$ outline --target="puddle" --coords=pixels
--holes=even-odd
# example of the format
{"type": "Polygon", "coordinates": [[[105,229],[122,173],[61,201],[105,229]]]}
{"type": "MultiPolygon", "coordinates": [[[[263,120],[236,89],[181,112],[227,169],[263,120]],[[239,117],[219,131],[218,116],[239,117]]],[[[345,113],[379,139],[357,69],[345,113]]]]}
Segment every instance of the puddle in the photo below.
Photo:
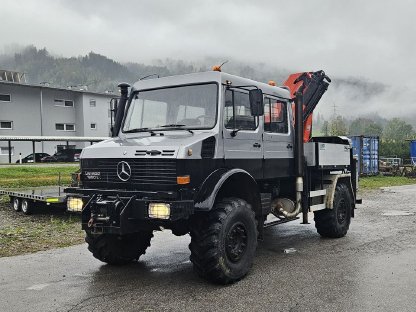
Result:
{"type": "Polygon", "coordinates": [[[284,249],[284,253],[287,254],[289,254],[297,252],[298,251],[294,248],[286,248],[288,249],[284,249]]]}
{"type": "Polygon", "coordinates": [[[27,290],[41,290],[45,288],[51,284],[36,284],[32,286],[27,288],[27,290]]]}
{"type": "Polygon", "coordinates": [[[396,211],[392,210],[394,211],[388,211],[381,214],[384,216],[409,216],[414,215],[414,212],[404,211],[396,211]]]}

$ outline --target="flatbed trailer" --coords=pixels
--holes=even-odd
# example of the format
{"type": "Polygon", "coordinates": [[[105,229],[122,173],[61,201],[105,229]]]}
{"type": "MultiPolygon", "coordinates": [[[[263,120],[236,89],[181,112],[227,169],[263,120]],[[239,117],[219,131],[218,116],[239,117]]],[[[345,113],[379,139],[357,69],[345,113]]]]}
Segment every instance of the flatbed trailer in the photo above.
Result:
{"type": "Polygon", "coordinates": [[[44,205],[56,207],[66,207],[67,200],[68,194],[64,193],[64,186],[48,186],[46,187],[39,187],[28,189],[0,189],[0,195],[8,195],[10,199],[11,206],[16,212],[21,211],[25,214],[31,214],[35,210],[37,206],[44,205]]]}

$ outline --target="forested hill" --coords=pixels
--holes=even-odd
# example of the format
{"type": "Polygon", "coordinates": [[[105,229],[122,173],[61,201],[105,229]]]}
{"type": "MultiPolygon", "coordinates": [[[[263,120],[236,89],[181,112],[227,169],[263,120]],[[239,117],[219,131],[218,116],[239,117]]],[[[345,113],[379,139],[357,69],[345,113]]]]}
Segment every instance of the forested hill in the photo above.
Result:
{"type": "MultiPolygon", "coordinates": [[[[117,62],[105,56],[92,52],[85,56],[69,57],[56,56],[44,49],[38,49],[32,45],[6,52],[0,56],[0,69],[13,70],[26,73],[27,82],[32,84],[47,83],[51,86],[60,87],[85,88],[86,85],[88,90],[102,92],[109,90],[116,93],[118,83],[123,82],[133,83],[141,78],[151,75],[165,76],[210,70],[211,66],[226,61],[222,59],[206,58],[194,63],[188,61],[167,59],[154,61],[148,64],[117,62]]],[[[376,112],[383,111],[383,117],[402,117],[415,125],[414,113],[400,115],[391,104],[391,99],[397,100],[404,108],[408,95],[399,101],[403,94],[402,90],[395,90],[383,84],[355,77],[335,77],[330,73],[333,83],[319,105],[318,110],[327,118],[333,114],[334,105],[343,116],[357,117],[362,116],[372,116],[376,112]]],[[[282,84],[292,70],[280,68],[263,63],[244,63],[231,59],[222,69],[226,72],[264,82],[275,80],[278,84],[282,84]]]]}
{"type": "Polygon", "coordinates": [[[62,87],[75,86],[87,86],[90,91],[97,91],[114,90],[119,82],[124,81],[131,83],[136,81],[140,78],[148,75],[155,74],[162,76],[170,75],[180,71],[192,72],[199,70],[190,65],[181,64],[180,62],[175,62],[173,71],[164,64],[158,66],[133,63],[129,64],[121,64],[104,56],[91,52],[87,56],[71,57],[69,58],[52,56],[45,48],[39,50],[32,46],[30,46],[17,53],[0,56],[0,69],[14,70],[26,73],[27,82],[35,84],[45,82],[49,83],[52,86],[62,87]]]}
{"type": "MultiPolygon", "coordinates": [[[[208,70],[222,60],[206,59],[196,65],[186,61],[169,59],[156,61],[151,65],[135,63],[122,64],[97,53],[91,52],[88,55],[70,58],[53,56],[45,49],[38,49],[33,46],[29,46],[17,52],[0,55],[0,69],[13,70],[26,73],[27,82],[35,84],[46,82],[53,86],[61,87],[76,86],[87,86],[90,91],[98,91],[115,90],[118,83],[122,81],[132,83],[143,77],[154,74],[160,77],[208,70]]],[[[266,82],[272,78],[281,83],[289,71],[269,68],[266,64],[249,65],[232,61],[225,66],[227,72],[260,81],[266,82]]]]}

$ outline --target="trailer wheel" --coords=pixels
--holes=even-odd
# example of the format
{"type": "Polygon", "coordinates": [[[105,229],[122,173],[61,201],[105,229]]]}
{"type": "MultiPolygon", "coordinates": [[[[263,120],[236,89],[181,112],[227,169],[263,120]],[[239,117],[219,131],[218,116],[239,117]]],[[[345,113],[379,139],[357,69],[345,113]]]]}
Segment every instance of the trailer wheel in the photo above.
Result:
{"type": "Polygon", "coordinates": [[[123,265],[138,260],[141,255],[145,254],[146,249],[150,246],[150,241],[153,236],[152,231],[142,231],[142,232],[126,235],[118,235],[104,234],[96,235],[86,232],[86,236],[85,240],[88,244],[88,248],[95,258],[111,265],[123,265]]]}
{"type": "Polygon", "coordinates": [[[190,261],[193,263],[194,269],[199,276],[215,283],[226,284],[232,283],[239,280],[245,276],[251,268],[257,245],[257,237],[258,235],[255,215],[250,206],[247,202],[241,199],[233,198],[228,198],[222,200],[215,205],[214,209],[206,214],[195,215],[191,221],[191,242],[189,246],[191,253],[190,261]]]}
{"type": "Polygon", "coordinates": [[[333,209],[326,209],[314,212],[315,225],[318,233],[322,236],[332,238],[338,238],[342,237],[346,235],[348,231],[351,219],[351,215],[352,207],[351,202],[352,202],[350,194],[348,188],[345,184],[341,183],[336,186],[334,197],[333,205],[333,209]]]}
{"type": "Polygon", "coordinates": [[[14,211],[19,212],[21,209],[21,200],[17,197],[13,197],[11,200],[11,205],[14,211]]]}
{"type": "Polygon", "coordinates": [[[26,215],[28,215],[32,214],[33,210],[33,205],[35,204],[31,201],[27,199],[23,199],[21,203],[21,208],[22,212],[26,215]]]}

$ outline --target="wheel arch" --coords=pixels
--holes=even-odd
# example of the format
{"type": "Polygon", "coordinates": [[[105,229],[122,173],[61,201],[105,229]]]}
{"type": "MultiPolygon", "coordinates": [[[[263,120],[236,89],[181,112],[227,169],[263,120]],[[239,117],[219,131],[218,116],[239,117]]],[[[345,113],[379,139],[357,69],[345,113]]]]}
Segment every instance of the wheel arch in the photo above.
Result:
{"type": "Polygon", "coordinates": [[[355,198],[353,190],[351,178],[351,174],[338,174],[336,175],[330,175],[325,177],[324,179],[326,180],[330,180],[331,182],[330,186],[327,188],[326,201],[326,208],[331,209],[333,209],[333,202],[335,194],[336,187],[338,183],[342,183],[346,185],[350,194],[351,198],[352,211],[352,215],[354,218],[355,198]]]}
{"type": "Polygon", "coordinates": [[[251,205],[256,215],[261,215],[261,201],[258,186],[256,181],[247,171],[240,169],[232,169],[220,168],[209,175],[207,179],[203,183],[196,197],[195,204],[195,209],[201,211],[207,211],[211,210],[216,202],[220,199],[227,197],[235,197],[243,199],[251,205]]]}

